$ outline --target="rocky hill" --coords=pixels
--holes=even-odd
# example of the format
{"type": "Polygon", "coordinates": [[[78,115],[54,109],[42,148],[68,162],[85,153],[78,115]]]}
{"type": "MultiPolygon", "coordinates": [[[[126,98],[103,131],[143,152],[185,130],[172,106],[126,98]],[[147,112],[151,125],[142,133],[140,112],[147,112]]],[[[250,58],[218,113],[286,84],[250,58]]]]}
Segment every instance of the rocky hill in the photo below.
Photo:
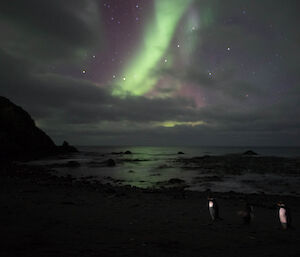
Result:
{"type": "Polygon", "coordinates": [[[44,132],[36,126],[34,121],[28,113],[20,107],[16,105],[6,98],[1,96],[0,97],[0,160],[29,160],[44,157],[58,153],[72,151],[70,152],[78,151],[74,148],[65,143],[64,146],[57,147],[50,137],[44,132]]]}

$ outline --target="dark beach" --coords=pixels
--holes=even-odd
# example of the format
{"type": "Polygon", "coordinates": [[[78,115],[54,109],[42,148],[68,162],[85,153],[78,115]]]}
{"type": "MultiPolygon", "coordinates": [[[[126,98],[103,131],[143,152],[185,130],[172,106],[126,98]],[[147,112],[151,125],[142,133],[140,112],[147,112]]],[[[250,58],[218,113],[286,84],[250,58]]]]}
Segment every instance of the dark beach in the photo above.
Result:
{"type": "Polygon", "coordinates": [[[13,256],[137,256],[300,256],[299,217],[299,197],[258,194],[245,195],[232,192],[224,193],[212,193],[218,200],[222,221],[216,221],[212,225],[207,206],[207,200],[208,192],[192,192],[179,189],[164,189],[160,190],[140,189],[128,186],[118,187],[85,180],[75,180],[70,177],[56,177],[45,169],[15,164],[2,168],[0,183],[1,197],[1,239],[0,256],[8,257],[13,256]],[[286,202],[292,211],[292,228],[286,231],[282,231],[278,218],[276,203],[280,200],[286,202]],[[244,225],[241,218],[237,214],[243,206],[245,197],[254,207],[254,219],[251,225],[244,225]]]}

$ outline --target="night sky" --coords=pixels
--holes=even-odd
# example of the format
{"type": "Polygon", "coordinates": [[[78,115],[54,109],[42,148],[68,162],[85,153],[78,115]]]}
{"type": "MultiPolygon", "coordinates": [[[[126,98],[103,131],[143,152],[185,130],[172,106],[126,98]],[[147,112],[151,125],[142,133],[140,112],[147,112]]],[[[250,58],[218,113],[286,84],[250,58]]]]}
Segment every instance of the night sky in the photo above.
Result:
{"type": "Polygon", "coordinates": [[[28,111],[36,121],[37,125],[48,133],[59,144],[65,139],[76,145],[184,145],[243,146],[300,146],[300,85],[299,59],[300,32],[299,1],[294,0],[61,0],[0,0],[0,76],[1,80],[0,95],[5,96],[28,111]]]}

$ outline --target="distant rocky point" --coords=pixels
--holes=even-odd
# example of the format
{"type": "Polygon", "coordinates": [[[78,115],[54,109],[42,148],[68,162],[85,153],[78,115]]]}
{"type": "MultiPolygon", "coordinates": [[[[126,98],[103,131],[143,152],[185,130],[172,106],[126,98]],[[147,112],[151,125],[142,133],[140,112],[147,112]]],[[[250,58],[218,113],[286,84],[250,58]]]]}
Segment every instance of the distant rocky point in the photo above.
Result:
{"type": "Polygon", "coordinates": [[[63,146],[57,146],[57,151],[60,153],[74,153],[79,151],[75,148],[76,147],[70,145],[67,141],[64,141],[62,145],[63,146]]]}
{"type": "Polygon", "coordinates": [[[77,152],[77,149],[66,142],[64,142],[62,146],[56,146],[50,137],[44,132],[36,126],[34,121],[28,113],[20,107],[11,102],[10,100],[4,97],[0,96],[0,160],[31,160],[61,153],[77,152]]]}
{"type": "Polygon", "coordinates": [[[247,150],[249,151],[244,152],[243,155],[253,155],[251,156],[255,155],[259,155],[257,153],[251,150],[247,150]]]}

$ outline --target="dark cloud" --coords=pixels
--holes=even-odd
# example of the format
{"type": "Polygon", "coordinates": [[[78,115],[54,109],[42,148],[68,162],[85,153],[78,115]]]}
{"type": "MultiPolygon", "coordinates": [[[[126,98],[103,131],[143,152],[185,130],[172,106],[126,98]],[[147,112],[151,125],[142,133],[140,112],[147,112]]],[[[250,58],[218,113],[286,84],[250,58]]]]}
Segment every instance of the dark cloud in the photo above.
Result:
{"type": "Polygon", "coordinates": [[[0,46],[7,51],[15,55],[24,56],[31,59],[34,58],[42,62],[45,58],[53,60],[59,60],[72,57],[79,57],[83,55],[88,48],[93,47],[100,41],[99,37],[101,29],[99,15],[99,2],[92,0],[69,0],[63,1],[55,0],[51,1],[43,0],[30,0],[26,1],[18,0],[15,1],[3,0],[0,4],[1,29],[3,37],[1,37],[0,46]]]}

